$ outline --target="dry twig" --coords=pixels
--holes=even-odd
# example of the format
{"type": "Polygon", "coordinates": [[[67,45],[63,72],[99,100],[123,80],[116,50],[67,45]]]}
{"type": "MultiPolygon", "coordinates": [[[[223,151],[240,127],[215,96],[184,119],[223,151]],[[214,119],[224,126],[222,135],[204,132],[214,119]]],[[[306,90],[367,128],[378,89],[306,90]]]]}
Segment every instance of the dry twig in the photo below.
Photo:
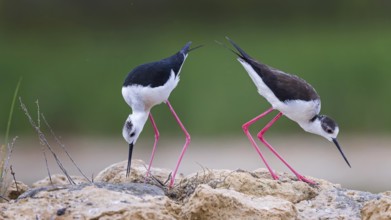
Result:
{"type": "Polygon", "coordinates": [[[8,202],[10,201],[10,200],[1,195],[0,194],[0,198],[8,202]]]}
{"type": "Polygon", "coordinates": [[[57,164],[64,174],[70,183],[71,184],[75,184],[74,180],[71,177],[68,173],[64,166],[63,166],[61,162],[54,151],[53,150],[47,139],[45,135],[37,125],[34,121],[29,113],[27,108],[23,102],[22,101],[21,97],[19,97],[19,99],[21,107],[28,119],[33,128],[35,129],[42,144],[48,148],[55,160],[57,164]]]}
{"type": "Polygon", "coordinates": [[[8,172],[9,163],[10,161],[14,146],[16,141],[18,137],[16,136],[11,143],[12,144],[7,144],[8,150],[7,148],[7,153],[5,161],[4,160],[2,175],[0,178],[0,183],[2,183],[8,172]]]}
{"type": "Polygon", "coordinates": [[[11,174],[13,177],[13,179],[15,183],[16,191],[18,191],[19,193],[18,185],[16,180],[15,173],[12,168],[12,164],[10,167],[11,174]]]}
{"type": "Polygon", "coordinates": [[[47,121],[43,114],[41,114],[43,120],[46,125],[49,129],[57,144],[63,149],[70,160],[77,169],[82,176],[89,182],[92,183],[92,182],[81,170],[77,165],[71,156],[68,152],[66,148],[66,145],[62,143],[59,139],[55,134],[53,130],[47,121]]]}

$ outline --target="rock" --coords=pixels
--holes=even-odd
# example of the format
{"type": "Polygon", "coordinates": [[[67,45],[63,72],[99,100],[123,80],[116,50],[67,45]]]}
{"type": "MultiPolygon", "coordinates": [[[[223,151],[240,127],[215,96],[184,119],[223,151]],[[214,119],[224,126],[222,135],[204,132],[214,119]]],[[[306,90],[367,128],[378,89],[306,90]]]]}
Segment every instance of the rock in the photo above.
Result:
{"type": "MultiPolygon", "coordinates": [[[[144,182],[148,165],[141,160],[133,159],[131,165],[132,169],[131,170],[128,178],[125,177],[126,171],[127,161],[123,161],[112,165],[102,171],[95,177],[94,181],[98,182],[119,183],[140,182],[144,182]]],[[[166,181],[170,175],[171,171],[166,169],[152,167],[150,171],[153,177],[157,179],[162,182],[166,181]]]]}
{"type": "Polygon", "coordinates": [[[302,201],[295,205],[298,211],[298,215],[299,219],[306,219],[310,220],[315,219],[347,219],[345,220],[361,219],[360,211],[366,201],[372,200],[378,198],[379,196],[370,193],[344,189],[339,187],[335,187],[330,189],[320,191],[319,195],[311,200],[302,201]]]}
{"type": "Polygon", "coordinates": [[[390,192],[386,192],[381,194],[381,198],[371,200],[366,203],[365,204],[361,211],[362,219],[365,220],[387,220],[391,219],[391,201],[390,192]]]}
{"type": "Polygon", "coordinates": [[[294,176],[286,174],[280,174],[281,180],[273,180],[265,169],[261,169],[251,172],[240,170],[204,170],[176,180],[174,188],[170,189],[163,184],[170,174],[169,170],[154,168],[150,169],[153,177],[144,183],[146,168],[146,164],[139,160],[133,160],[131,172],[129,178],[125,178],[126,161],[115,164],[107,168],[98,174],[93,183],[86,182],[82,177],[73,177],[77,185],[70,185],[64,175],[52,175],[53,186],[47,178],[34,184],[33,188],[28,190],[16,199],[8,202],[0,203],[0,219],[323,219],[391,219],[391,191],[380,194],[350,190],[324,180],[308,177],[318,184],[312,185],[296,180],[294,176]]]}
{"type": "MultiPolygon", "coordinates": [[[[190,186],[188,185],[208,184],[216,188],[231,189],[238,192],[259,197],[269,195],[289,201],[293,203],[297,203],[303,200],[308,200],[314,198],[318,193],[320,187],[330,187],[331,184],[327,184],[316,186],[312,186],[301,181],[293,181],[289,179],[282,179],[277,181],[271,178],[266,169],[262,169],[253,172],[249,172],[240,170],[236,171],[224,170],[210,170],[207,172],[193,174],[181,181],[178,185],[190,186]]],[[[318,181],[323,183],[321,180],[318,181]]]]}
{"type": "Polygon", "coordinates": [[[262,176],[268,175],[268,171],[266,169],[262,170],[258,170],[253,172],[239,171],[231,171],[223,173],[219,173],[220,178],[224,181],[215,185],[218,188],[226,188],[234,190],[248,195],[252,195],[256,196],[261,197],[268,195],[280,198],[291,202],[296,203],[303,200],[307,200],[311,199],[317,195],[317,191],[316,187],[314,187],[301,181],[294,181],[282,179],[278,181],[270,178],[259,178],[262,176]]]}
{"type": "Polygon", "coordinates": [[[387,192],[380,193],[380,195],[385,196],[391,197],[391,191],[385,191],[387,192]]]}
{"type": "Polygon", "coordinates": [[[16,199],[22,194],[28,190],[29,188],[27,185],[22,182],[18,181],[13,181],[7,189],[4,195],[4,197],[10,200],[12,200],[16,199]]]}
{"type": "Polygon", "coordinates": [[[155,219],[175,219],[165,210],[165,205],[168,201],[168,198],[164,196],[164,192],[157,187],[138,183],[120,184],[115,185],[106,183],[96,185],[88,184],[42,187],[33,194],[22,195],[17,201],[10,202],[6,209],[0,206],[1,211],[0,218],[9,219],[53,219],[60,216],[64,219],[155,219]]]}
{"type": "MultiPolygon", "coordinates": [[[[47,177],[32,184],[32,187],[35,188],[53,185],[65,185],[70,184],[70,183],[64,174],[55,174],[51,176],[51,181],[49,177],[47,177]]],[[[71,177],[76,184],[85,183],[89,182],[85,178],[77,176],[71,176],[71,177]]]]}
{"type": "Polygon", "coordinates": [[[227,189],[213,189],[207,185],[199,185],[195,191],[183,206],[180,215],[181,219],[272,219],[295,219],[297,214],[294,206],[291,202],[275,197],[269,196],[261,197],[249,196],[233,190],[227,189]]]}

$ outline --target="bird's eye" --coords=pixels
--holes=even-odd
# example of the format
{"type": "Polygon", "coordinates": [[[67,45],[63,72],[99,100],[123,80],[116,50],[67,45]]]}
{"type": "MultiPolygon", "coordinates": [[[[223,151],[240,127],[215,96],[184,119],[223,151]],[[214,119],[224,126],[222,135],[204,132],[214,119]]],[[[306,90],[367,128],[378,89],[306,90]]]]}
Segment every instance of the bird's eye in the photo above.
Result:
{"type": "Polygon", "coordinates": [[[333,133],[333,130],[329,128],[325,131],[330,134],[333,133]]]}
{"type": "Polygon", "coordinates": [[[132,132],[130,135],[130,137],[134,137],[135,136],[135,132],[132,132]]]}
{"type": "Polygon", "coordinates": [[[131,130],[133,126],[132,122],[131,121],[127,121],[126,124],[126,128],[129,130],[131,130]]]}

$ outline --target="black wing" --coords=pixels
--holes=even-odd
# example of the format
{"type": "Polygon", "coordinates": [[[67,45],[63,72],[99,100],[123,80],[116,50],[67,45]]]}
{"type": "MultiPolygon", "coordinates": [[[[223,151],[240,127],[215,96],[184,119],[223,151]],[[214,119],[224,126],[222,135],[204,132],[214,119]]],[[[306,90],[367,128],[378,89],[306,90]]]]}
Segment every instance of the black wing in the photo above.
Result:
{"type": "Polygon", "coordinates": [[[291,100],[302,100],[307,101],[319,99],[319,97],[314,88],[304,80],[294,75],[291,75],[270,67],[255,60],[248,55],[244,50],[240,48],[237,44],[227,37],[231,44],[236,48],[239,53],[233,52],[239,56],[239,58],[251,65],[256,72],[262,79],[265,84],[270,88],[279,100],[284,102],[291,100]]]}
{"type": "Polygon", "coordinates": [[[131,71],[127,76],[123,85],[124,86],[137,85],[154,87],[158,87],[164,85],[168,80],[171,74],[172,69],[177,77],[178,72],[184,61],[184,54],[178,52],[178,53],[168,58],[155,62],[140,65],[131,71]]]}
{"type": "Polygon", "coordinates": [[[164,85],[168,80],[171,74],[171,70],[175,71],[174,72],[175,76],[177,76],[182,65],[188,52],[197,48],[190,49],[191,42],[188,42],[180,51],[173,55],[167,58],[163,59],[159,61],[148,63],[141,65],[133,69],[127,76],[123,85],[124,87],[132,85],[140,85],[146,87],[148,86],[153,87],[158,87],[164,85]]]}
{"type": "Polygon", "coordinates": [[[300,78],[295,75],[288,74],[251,59],[249,60],[246,59],[245,61],[250,64],[262,79],[264,82],[273,92],[280,101],[299,100],[309,101],[319,99],[319,96],[311,85],[304,80],[300,78]]]}

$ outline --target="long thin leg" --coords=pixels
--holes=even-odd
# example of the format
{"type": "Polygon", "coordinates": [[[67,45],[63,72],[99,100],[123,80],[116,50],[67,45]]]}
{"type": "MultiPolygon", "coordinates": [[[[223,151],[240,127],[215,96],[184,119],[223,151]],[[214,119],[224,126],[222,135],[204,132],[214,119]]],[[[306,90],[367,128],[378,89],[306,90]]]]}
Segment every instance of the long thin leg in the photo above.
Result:
{"type": "Polygon", "coordinates": [[[159,138],[159,132],[153,117],[151,113],[149,113],[149,118],[152,124],[154,131],[155,135],[155,139],[152,152],[150,159],[150,160],[146,175],[146,178],[148,178],[150,172],[150,168],[151,168],[153,162],[156,149],[159,138]]]}
{"type": "Polygon", "coordinates": [[[257,152],[268,169],[273,179],[278,180],[278,176],[274,173],[264,157],[261,152],[257,144],[256,144],[249,131],[249,126],[250,126],[257,121],[268,114],[274,110],[275,109],[271,108],[266,111],[248,122],[244,124],[243,124],[242,128],[244,132],[250,141],[252,145],[257,152]]]}
{"type": "Polygon", "coordinates": [[[186,141],[183,148],[173,173],[171,177],[170,183],[169,185],[170,189],[174,184],[176,174],[182,159],[190,143],[191,139],[190,135],[180,120],[173,108],[168,100],[167,99],[166,103],[168,106],[173,115],[183,131],[186,137],[186,141]]]}
{"type": "Polygon", "coordinates": [[[276,155],[292,172],[296,175],[299,180],[312,184],[314,184],[316,183],[308,179],[301,175],[292,168],[276,151],[264,138],[263,136],[266,131],[283,115],[280,111],[263,129],[259,132],[257,136],[262,143],[272,151],[272,153],[276,155]]]}

